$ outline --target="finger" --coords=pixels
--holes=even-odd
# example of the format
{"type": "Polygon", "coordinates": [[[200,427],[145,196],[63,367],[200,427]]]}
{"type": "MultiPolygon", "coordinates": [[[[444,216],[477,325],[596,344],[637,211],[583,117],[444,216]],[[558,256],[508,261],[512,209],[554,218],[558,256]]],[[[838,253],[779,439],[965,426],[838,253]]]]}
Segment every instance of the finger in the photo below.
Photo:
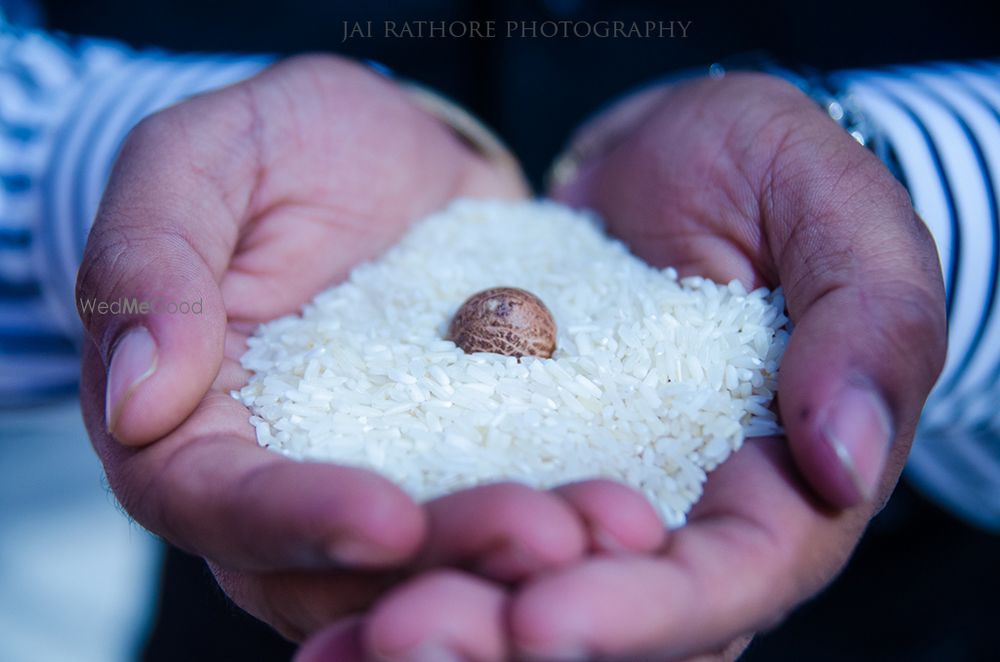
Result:
{"type": "Polygon", "coordinates": [[[752,440],[712,474],[706,494],[686,526],[672,533],[667,550],[661,557],[627,556],[597,558],[531,579],[511,600],[509,623],[515,647],[526,656],[541,659],[580,660],[589,659],[656,660],[679,659],[723,650],[736,636],[773,625],[795,603],[816,590],[834,574],[846,558],[869,513],[855,510],[835,516],[815,509],[798,487],[782,440],[752,440]]]}
{"type": "Polygon", "coordinates": [[[502,588],[481,578],[452,570],[439,570],[416,578],[387,594],[371,611],[366,620],[364,639],[367,651],[376,659],[387,661],[431,661],[448,662],[453,660],[498,661],[507,659],[504,617],[505,594],[502,588]]]}
{"type": "Polygon", "coordinates": [[[552,494],[515,483],[497,483],[468,489],[438,498],[427,504],[428,522],[427,545],[419,562],[421,567],[460,563],[472,563],[479,572],[500,580],[514,580],[545,568],[561,565],[579,558],[586,550],[586,537],[581,520],[566,502],[552,494]]]}
{"type": "Polygon", "coordinates": [[[223,278],[222,289],[231,318],[260,321],[291,313],[319,291],[345,278],[358,263],[377,257],[394,244],[411,223],[439,209],[456,197],[518,198],[527,193],[517,161],[480,152],[449,123],[453,116],[423,107],[419,98],[384,76],[329,56],[301,56],[279,64],[250,82],[261,125],[268,128],[261,150],[268,166],[255,197],[255,224],[242,238],[230,268],[223,278]]]}
{"type": "MultiPolygon", "coordinates": [[[[691,578],[688,569],[670,561],[646,557],[607,557],[589,560],[553,576],[535,581],[513,600],[512,613],[514,637],[522,654],[531,659],[554,660],[620,659],[637,660],[675,660],[720,649],[728,635],[742,622],[735,617],[746,608],[734,608],[735,594],[725,601],[699,591],[700,580],[718,581],[726,579],[715,571],[706,577],[691,578]]],[[[683,543],[700,555],[717,555],[713,546],[727,542],[721,534],[701,538],[684,536],[683,543]]],[[[733,570],[747,569],[742,565],[733,570]]]]}
{"type": "Polygon", "coordinates": [[[225,319],[259,321],[294,311],[318,290],[343,277],[355,265],[384,251],[411,222],[460,195],[518,197],[525,192],[519,169],[511,159],[496,161],[479,156],[437,120],[423,112],[402,89],[365,68],[333,57],[302,57],[283,62],[242,84],[197,97],[143,120],[129,135],[114,168],[88,242],[78,280],[80,315],[110,374],[105,402],[106,424],[120,441],[134,445],[148,443],[173,429],[191,411],[212,382],[221,360],[225,319]]]}
{"type": "Polygon", "coordinates": [[[779,377],[780,409],[797,463],[811,484],[832,504],[845,507],[887,496],[903,462],[924,402],[944,363],[946,336],[943,281],[934,244],[925,226],[916,216],[906,192],[873,155],[828,121],[791,129],[788,142],[773,166],[761,211],[779,282],[783,285],[789,313],[796,326],[783,359],[779,377]],[[890,460],[890,444],[897,441],[890,460]],[[888,462],[894,471],[884,472],[888,462]]]}
{"type": "Polygon", "coordinates": [[[362,642],[362,622],[360,616],[346,619],[328,627],[311,637],[295,654],[292,662],[365,662],[365,657],[362,642]]]}
{"type": "Polygon", "coordinates": [[[172,453],[165,451],[129,463],[126,471],[155,476],[147,486],[122,485],[124,494],[138,494],[135,500],[125,499],[125,508],[146,527],[191,552],[240,568],[327,567],[340,564],[355,567],[389,566],[405,561],[418,550],[423,536],[423,515],[418,506],[390,482],[368,471],[329,464],[288,461],[229,437],[203,438],[172,453]]]}
{"type": "MultiPolygon", "coordinates": [[[[154,465],[162,470],[141,493],[142,502],[126,500],[125,506],[144,526],[193,553],[241,568],[354,566],[359,567],[391,566],[406,560],[419,549],[423,532],[423,515],[418,506],[390,482],[371,472],[331,464],[288,461],[272,454],[227,437],[201,439],[172,454],[163,453],[131,463],[127,471],[146,472],[154,465]]],[[[135,492],[135,486],[128,486],[124,493],[135,492]]]]}
{"type": "MultiPolygon", "coordinates": [[[[212,391],[182,426],[156,444],[138,450],[122,446],[105,434],[95,433],[92,438],[105,467],[110,485],[125,508],[140,524],[186,550],[240,567],[329,567],[336,563],[369,566],[398,562],[416,552],[423,541],[424,512],[396,486],[372,472],[329,464],[292,461],[258,446],[245,408],[226,394],[212,391]]],[[[81,392],[83,399],[96,399],[104,383],[100,371],[84,370],[81,392]]],[[[84,349],[85,366],[96,360],[96,349],[89,343],[84,349]]],[[[93,408],[84,405],[85,420],[101,415],[93,408]]],[[[93,431],[93,420],[86,421],[93,431]]]]}
{"type": "MultiPolygon", "coordinates": [[[[189,161],[200,160],[205,150],[189,144],[173,113],[162,113],[140,123],[125,142],[109,182],[86,247],[77,284],[78,305],[85,329],[98,348],[108,373],[103,422],[118,440],[131,445],[146,443],[171,431],[194,407],[213,381],[222,359],[226,314],[217,282],[234,248],[238,229],[234,211],[211,177],[199,177],[189,161]]],[[[235,181],[253,182],[252,157],[245,144],[232,141],[223,172],[228,171],[235,181]]],[[[226,119],[226,127],[250,121],[236,113],[226,119]]],[[[245,195],[244,189],[234,186],[233,196],[245,195]]]]}
{"type": "Polygon", "coordinates": [[[651,552],[661,547],[667,534],[666,528],[648,500],[637,491],[613,480],[597,479],[568,484],[557,488],[553,491],[567,501],[584,521],[587,528],[590,548],[594,551],[613,553],[626,552],[651,552]]]}

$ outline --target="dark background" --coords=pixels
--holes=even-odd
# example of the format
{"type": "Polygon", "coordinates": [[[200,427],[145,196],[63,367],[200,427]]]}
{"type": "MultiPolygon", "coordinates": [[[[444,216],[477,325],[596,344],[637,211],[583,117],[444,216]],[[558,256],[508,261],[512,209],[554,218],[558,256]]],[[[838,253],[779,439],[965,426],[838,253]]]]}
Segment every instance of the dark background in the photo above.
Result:
{"type": "Polygon", "coordinates": [[[401,0],[363,3],[338,0],[283,0],[275,3],[256,0],[50,0],[44,3],[51,26],[72,33],[121,38],[136,46],[156,46],[178,50],[295,53],[307,51],[331,51],[380,61],[401,75],[430,84],[464,104],[495,128],[521,159],[535,184],[574,126],[609,99],[647,81],[677,69],[699,66],[745,51],[766,49],[783,61],[830,69],[945,59],[952,60],[1000,55],[1000,1],[969,3],[944,0],[925,2],[867,2],[780,0],[745,2],[538,0],[459,2],[452,0],[401,0]],[[692,20],[687,39],[408,39],[394,38],[354,39],[342,44],[343,21],[374,21],[376,35],[383,20],[494,20],[501,34],[506,20],[692,20]]]}
{"type": "MultiPolygon", "coordinates": [[[[520,0],[471,3],[407,0],[369,4],[328,1],[256,2],[252,0],[98,0],[91,2],[52,0],[44,3],[49,26],[71,33],[113,37],[133,44],[183,50],[289,54],[307,51],[330,51],[380,61],[399,74],[436,87],[483,117],[511,146],[536,184],[577,123],[609,100],[638,85],[682,68],[701,66],[743,52],[765,49],[782,61],[828,70],[938,60],[1000,57],[999,3],[913,2],[601,2],[594,0],[520,0]],[[384,20],[495,20],[501,33],[505,20],[692,20],[686,39],[355,39],[342,44],[343,21],[372,21],[378,30],[384,20]]],[[[984,662],[997,660],[996,625],[1000,611],[1000,539],[965,526],[903,486],[872,526],[847,570],[829,590],[797,612],[777,631],[757,638],[744,661],[830,661],[984,662]]],[[[287,659],[293,648],[225,602],[201,561],[174,551],[168,557],[160,601],[160,619],[146,654],[149,660],[287,659]]]]}

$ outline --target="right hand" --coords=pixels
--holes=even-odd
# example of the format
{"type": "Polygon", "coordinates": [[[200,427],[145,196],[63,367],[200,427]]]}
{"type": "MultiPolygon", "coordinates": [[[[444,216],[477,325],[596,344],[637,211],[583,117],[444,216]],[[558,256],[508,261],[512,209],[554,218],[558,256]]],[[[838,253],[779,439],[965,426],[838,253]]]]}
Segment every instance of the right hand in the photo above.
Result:
{"type": "Polygon", "coordinates": [[[578,558],[590,545],[588,528],[611,528],[624,548],[651,549],[663,535],[648,503],[621,487],[596,483],[565,495],[508,484],[483,487],[444,497],[421,508],[390,482],[368,471],[320,463],[295,462],[257,446],[248,410],[228,394],[248,380],[239,362],[248,335],[260,323],[297,310],[304,302],[392,244],[411,221],[460,196],[519,197],[527,192],[516,166],[483,159],[422,109],[399,86],[363,68],[329,56],[289,59],[246,81],[184,102],[146,119],[129,136],[116,163],[88,242],[77,284],[80,300],[201,301],[202,314],[82,315],[86,331],[81,396],[86,424],[117,499],[139,523],[179,547],[205,557],[222,587],[241,607],[297,640],[343,615],[360,610],[400,576],[443,564],[462,562],[491,577],[507,581],[578,558]],[[610,498],[592,507],[594,490],[609,492],[610,498]],[[636,516],[624,525],[610,515],[631,512],[636,516]]]}
{"type": "MultiPolygon", "coordinates": [[[[903,190],[886,169],[796,88],[776,78],[755,73],[651,88],[624,100],[582,130],[578,174],[552,192],[562,202],[598,211],[608,230],[654,266],[674,265],[682,276],[703,275],[722,283],[738,277],[748,286],[782,285],[795,326],[780,368],[779,404],[788,438],[753,438],[709,476],[702,497],[659,554],[585,559],[566,568],[543,571],[512,589],[452,576],[450,590],[467,592],[464,608],[424,640],[476,659],[504,659],[493,642],[506,640],[508,649],[543,660],[647,660],[734,659],[751,633],[775,625],[788,611],[817,592],[839,572],[870,519],[889,496],[903,468],[921,410],[943,363],[946,341],[944,289],[934,244],[903,190]]],[[[442,589],[419,578],[379,599],[365,623],[319,633],[301,654],[304,662],[357,641],[380,652],[414,646],[415,636],[404,636],[415,620],[432,618],[413,608],[442,589]]]]}

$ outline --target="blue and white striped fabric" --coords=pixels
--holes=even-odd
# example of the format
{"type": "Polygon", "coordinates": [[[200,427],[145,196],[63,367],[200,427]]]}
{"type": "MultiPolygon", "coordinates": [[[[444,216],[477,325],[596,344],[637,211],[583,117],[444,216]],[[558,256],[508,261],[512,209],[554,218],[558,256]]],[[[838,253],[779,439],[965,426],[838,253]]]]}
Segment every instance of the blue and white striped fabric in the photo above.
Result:
{"type": "Polygon", "coordinates": [[[930,495],[964,517],[987,528],[1000,530],[1000,295],[1000,64],[983,61],[961,64],[938,63],[919,67],[897,67],[878,72],[852,71],[839,75],[840,81],[856,99],[866,115],[883,130],[894,151],[915,207],[935,237],[945,278],[949,327],[949,352],[944,371],[927,404],[907,471],[909,478],[930,495]]]}
{"type": "MultiPolygon", "coordinates": [[[[116,152],[128,130],[144,116],[192,94],[245,78],[266,65],[266,58],[237,57],[136,52],[111,42],[54,36],[4,26],[0,16],[0,399],[9,404],[71,392],[76,388],[80,331],[73,299],[73,286],[85,239],[116,152]]],[[[941,379],[929,401],[908,471],[912,480],[934,498],[971,521],[1000,531],[1000,292],[1000,64],[979,62],[845,72],[837,77],[890,142],[915,205],[937,241],[947,287],[949,322],[949,357],[941,379]]]]}
{"type": "Polygon", "coordinates": [[[120,44],[92,39],[77,39],[21,29],[4,23],[0,14],[0,399],[9,406],[74,392],[78,378],[78,346],[81,331],[73,299],[75,278],[87,235],[114,157],[126,133],[143,117],[188,96],[246,78],[268,64],[265,57],[206,55],[171,55],[156,51],[135,52],[120,44]]]}

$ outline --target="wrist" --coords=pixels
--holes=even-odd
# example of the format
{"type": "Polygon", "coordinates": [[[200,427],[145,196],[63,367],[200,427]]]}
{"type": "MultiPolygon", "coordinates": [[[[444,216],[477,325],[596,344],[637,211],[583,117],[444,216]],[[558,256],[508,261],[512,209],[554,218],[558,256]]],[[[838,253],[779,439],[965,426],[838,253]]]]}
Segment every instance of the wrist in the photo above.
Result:
{"type": "Polygon", "coordinates": [[[770,74],[787,82],[801,91],[817,105],[836,123],[859,143],[878,154],[881,148],[882,136],[864,114],[853,95],[827,75],[811,67],[792,67],[781,63],[771,56],[761,53],[752,53],[733,57],[710,65],[709,76],[721,78],[734,71],[755,71],[770,74]]]}

